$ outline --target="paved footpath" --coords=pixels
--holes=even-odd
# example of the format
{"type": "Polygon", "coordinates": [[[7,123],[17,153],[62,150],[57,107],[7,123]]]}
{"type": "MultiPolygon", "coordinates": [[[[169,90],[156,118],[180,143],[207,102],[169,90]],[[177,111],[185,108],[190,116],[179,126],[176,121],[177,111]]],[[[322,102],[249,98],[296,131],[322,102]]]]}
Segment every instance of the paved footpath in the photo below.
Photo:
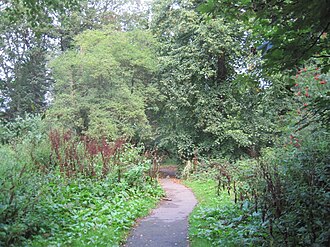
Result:
{"type": "Polygon", "coordinates": [[[128,238],[127,242],[123,247],[143,247],[147,246],[152,247],[185,247],[189,246],[188,239],[188,216],[191,212],[197,203],[197,201],[192,192],[187,188],[171,179],[161,179],[160,182],[166,193],[167,198],[161,201],[160,205],[155,209],[154,209],[150,215],[140,221],[138,225],[134,228],[128,238]]]}

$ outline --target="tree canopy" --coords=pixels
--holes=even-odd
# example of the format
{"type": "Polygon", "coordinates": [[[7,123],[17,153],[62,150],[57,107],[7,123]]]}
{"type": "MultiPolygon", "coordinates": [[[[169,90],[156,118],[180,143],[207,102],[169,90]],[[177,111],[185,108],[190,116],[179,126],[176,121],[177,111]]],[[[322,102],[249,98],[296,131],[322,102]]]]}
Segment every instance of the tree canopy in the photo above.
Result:
{"type": "Polygon", "coordinates": [[[66,127],[70,126],[78,132],[92,136],[107,136],[113,139],[122,136],[129,138],[146,136],[150,135],[150,127],[146,114],[146,110],[150,94],[154,90],[151,82],[155,68],[155,58],[152,47],[153,40],[149,32],[143,31],[122,32],[114,30],[112,26],[107,26],[103,30],[87,31],[75,37],[75,45],[76,49],[65,52],[52,63],[53,72],[56,82],[54,90],[54,101],[49,113],[49,119],[56,119],[66,127]]]}
{"type": "Polygon", "coordinates": [[[330,0],[205,0],[154,0],[149,6],[147,2],[132,0],[5,0],[0,3],[0,163],[0,245],[11,246],[95,245],[99,246],[118,245],[123,239],[123,230],[131,226],[141,207],[151,197],[159,199],[156,177],[162,157],[177,164],[180,177],[198,184],[207,198],[211,195],[204,187],[215,188],[218,198],[212,198],[192,216],[191,246],[330,246],[329,194],[330,180],[329,174],[330,66],[329,28],[330,24],[330,0]],[[52,215],[44,221],[44,215],[52,215]]]}
{"type": "Polygon", "coordinates": [[[256,47],[267,43],[271,43],[271,49],[264,57],[267,68],[272,71],[286,69],[292,69],[296,67],[303,66],[310,57],[319,58],[318,62],[325,72],[329,70],[329,52],[330,45],[328,35],[330,28],[330,3],[328,0],[298,1],[293,0],[287,1],[268,0],[262,1],[245,0],[243,1],[209,0],[199,6],[200,11],[214,17],[221,16],[225,16],[233,20],[238,18],[244,20],[251,31],[256,47]]]}

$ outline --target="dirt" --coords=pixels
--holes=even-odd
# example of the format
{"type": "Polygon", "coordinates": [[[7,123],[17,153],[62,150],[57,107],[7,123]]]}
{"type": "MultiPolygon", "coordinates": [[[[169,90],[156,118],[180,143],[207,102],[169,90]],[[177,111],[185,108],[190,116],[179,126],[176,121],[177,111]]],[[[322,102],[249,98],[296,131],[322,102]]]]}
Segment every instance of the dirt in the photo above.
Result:
{"type": "MultiPolygon", "coordinates": [[[[174,246],[185,247],[189,246],[188,235],[188,217],[194,207],[197,203],[197,201],[193,194],[188,188],[177,182],[177,180],[169,178],[160,179],[160,183],[166,192],[166,197],[161,202],[157,208],[153,210],[150,215],[140,221],[130,234],[124,247],[142,247],[146,246],[153,247],[169,247],[174,246]]],[[[172,175],[173,170],[170,170],[171,174],[167,174],[168,170],[165,170],[166,176],[172,175]]]]}

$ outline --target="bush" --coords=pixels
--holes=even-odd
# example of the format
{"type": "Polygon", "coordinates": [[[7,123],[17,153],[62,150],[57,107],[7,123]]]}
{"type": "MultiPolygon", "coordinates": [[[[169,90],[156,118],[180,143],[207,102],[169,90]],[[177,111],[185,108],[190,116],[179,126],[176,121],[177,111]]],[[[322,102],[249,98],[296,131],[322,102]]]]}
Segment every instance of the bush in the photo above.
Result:
{"type": "MultiPolygon", "coordinates": [[[[151,162],[139,155],[139,150],[128,145],[119,157],[121,163],[122,177],[118,182],[118,175],[115,169],[105,177],[89,177],[82,174],[72,177],[68,177],[60,171],[58,166],[45,173],[33,164],[24,162],[30,162],[29,155],[18,155],[17,151],[7,145],[0,148],[0,159],[2,166],[0,176],[1,180],[0,199],[1,204],[0,217],[0,245],[8,246],[19,245],[23,242],[28,245],[37,246],[54,245],[60,243],[78,246],[87,246],[95,244],[99,246],[106,246],[110,243],[117,245],[123,238],[126,231],[133,225],[136,218],[147,214],[149,209],[153,207],[161,195],[162,191],[155,180],[149,179],[147,174],[151,166],[151,162]]],[[[25,144],[16,144],[16,148],[21,146],[23,151],[27,151],[25,144]]]]}
{"type": "Polygon", "coordinates": [[[273,156],[266,156],[264,162],[272,163],[276,162],[280,164],[278,174],[280,177],[281,188],[280,195],[281,203],[278,209],[280,213],[275,213],[275,208],[271,206],[269,198],[274,197],[274,192],[268,190],[265,196],[269,205],[268,218],[274,220],[268,224],[272,225],[274,238],[276,242],[280,245],[288,244],[298,246],[308,246],[317,244],[321,246],[327,246],[330,242],[330,212],[329,207],[330,199],[329,195],[330,179],[330,160],[329,151],[330,149],[329,134],[317,132],[311,133],[307,131],[304,133],[300,133],[301,143],[300,147],[289,146],[286,150],[275,149],[273,156]]]}
{"type": "MultiPolygon", "coordinates": [[[[274,146],[262,149],[261,156],[251,159],[239,159],[231,162],[225,161],[217,162],[216,169],[218,174],[216,178],[218,185],[218,191],[222,189],[232,195],[234,201],[238,203],[241,212],[237,211],[232,214],[236,217],[227,217],[228,225],[235,225],[236,219],[240,218],[258,216],[251,222],[260,222],[257,224],[253,223],[252,227],[263,225],[265,230],[261,236],[250,234],[242,234],[244,242],[240,244],[230,241],[226,244],[227,236],[221,239],[221,244],[228,245],[233,243],[237,245],[260,244],[279,246],[330,246],[330,198],[329,194],[330,182],[330,158],[329,153],[330,147],[329,124],[329,97],[330,87],[328,74],[319,74],[318,69],[309,67],[299,71],[295,78],[296,82],[292,90],[292,98],[288,98],[290,103],[285,107],[285,111],[278,114],[281,120],[277,123],[282,126],[281,132],[277,134],[277,140],[274,146]]],[[[221,214],[217,209],[206,209],[206,214],[201,216],[211,227],[207,227],[210,233],[209,237],[215,243],[219,237],[215,234],[217,229],[221,232],[225,231],[230,237],[233,227],[223,228],[221,214]],[[209,212],[217,217],[208,217],[209,212]],[[212,228],[214,224],[218,226],[212,228]]],[[[235,226],[236,232],[248,230],[252,225],[243,223],[235,226]]],[[[214,170],[214,167],[208,167],[209,170],[214,170]]],[[[200,173],[191,177],[199,177],[200,173]]]]}
{"type": "Polygon", "coordinates": [[[2,139],[6,144],[0,146],[0,245],[9,246],[46,246],[60,244],[78,246],[99,246],[118,245],[124,237],[124,233],[133,225],[135,219],[148,213],[149,209],[154,206],[161,195],[162,191],[156,181],[148,177],[148,172],[151,167],[151,161],[142,155],[142,149],[136,148],[120,139],[110,142],[104,139],[98,140],[77,136],[69,131],[53,131],[47,135],[40,117],[28,117],[9,124],[2,125],[2,139]]]}
{"type": "Polygon", "coordinates": [[[43,139],[47,131],[41,115],[35,115],[27,114],[23,117],[18,117],[13,121],[9,122],[1,121],[0,124],[0,140],[2,144],[10,143],[13,144],[19,143],[25,140],[37,141],[43,139]]]}
{"type": "Polygon", "coordinates": [[[192,180],[206,181],[210,178],[215,180],[219,197],[217,205],[208,205],[200,210],[196,216],[201,223],[196,234],[200,238],[206,238],[215,245],[236,246],[274,245],[279,246],[328,246],[330,241],[330,212],[329,208],[330,202],[329,192],[330,184],[330,158],[329,154],[330,146],[330,136],[322,127],[314,124],[297,132],[294,137],[288,136],[286,145],[262,150],[262,156],[257,159],[242,159],[231,163],[225,160],[220,160],[199,164],[197,171],[188,178],[192,180]],[[236,204],[225,207],[223,197],[226,192],[236,204]],[[299,146],[297,141],[293,138],[299,139],[299,146]]]}
{"type": "Polygon", "coordinates": [[[41,199],[45,184],[46,184],[42,176],[38,174],[34,167],[27,163],[19,163],[17,157],[19,155],[7,146],[0,147],[2,169],[0,175],[0,182],[1,186],[0,191],[0,201],[1,205],[0,216],[0,243],[6,246],[19,242],[24,238],[28,238],[32,235],[38,232],[39,228],[43,221],[43,216],[34,209],[41,199]]]}
{"type": "Polygon", "coordinates": [[[134,224],[135,219],[148,213],[150,207],[154,206],[159,197],[163,194],[160,188],[150,184],[146,184],[142,187],[130,187],[127,182],[115,183],[110,179],[106,179],[102,180],[86,178],[76,178],[54,181],[51,185],[45,199],[40,205],[40,209],[48,212],[51,217],[47,220],[49,224],[49,228],[44,228],[42,233],[34,237],[34,240],[28,241],[28,245],[39,246],[63,244],[73,246],[100,246],[119,245],[128,229],[134,224]]]}

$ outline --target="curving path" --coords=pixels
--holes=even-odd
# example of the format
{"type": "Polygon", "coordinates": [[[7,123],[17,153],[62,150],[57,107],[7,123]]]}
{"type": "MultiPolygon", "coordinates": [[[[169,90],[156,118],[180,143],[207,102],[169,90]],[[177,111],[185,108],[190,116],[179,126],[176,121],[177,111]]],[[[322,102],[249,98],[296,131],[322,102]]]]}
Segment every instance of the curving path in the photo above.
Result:
{"type": "Polygon", "coordinates": [[[134,228],[128,238],[127,242],[123,247],[143,247],[147,246],[152,247],[169,247],[176,246],[185,247],[189,246],[188,239],[188,215],[190,214],[197,202],[192,192],[187,188],[171,179],[167,178],[168,179],[160,179],[160,182],[166,193],[167,198],[163,199],[157,209],[154,209],[150,215],[140,221],[138,225],[134,228]]]}

